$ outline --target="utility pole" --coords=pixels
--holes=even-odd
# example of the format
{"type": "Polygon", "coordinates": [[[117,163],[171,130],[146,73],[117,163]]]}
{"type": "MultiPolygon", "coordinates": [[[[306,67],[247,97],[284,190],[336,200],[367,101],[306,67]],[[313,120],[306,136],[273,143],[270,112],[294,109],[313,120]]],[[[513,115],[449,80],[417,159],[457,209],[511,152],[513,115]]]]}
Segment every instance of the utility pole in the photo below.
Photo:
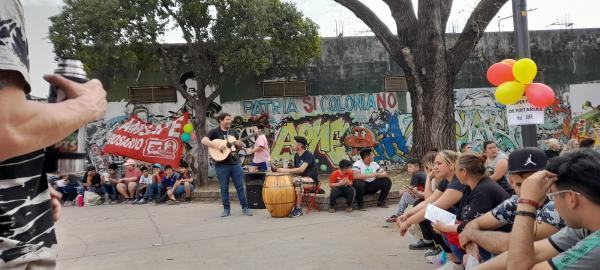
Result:
{"type": "MultiPolygon", "coordinates": [[[[517,50],[517,58],[531,58],[529,35],[528,31],[527,4],[527,0],[512,0],[512,5],[514,26],[515,38],[517,50]]],[[[537,125],[521,125],[523,147],[537,147],[537,125]]]]}

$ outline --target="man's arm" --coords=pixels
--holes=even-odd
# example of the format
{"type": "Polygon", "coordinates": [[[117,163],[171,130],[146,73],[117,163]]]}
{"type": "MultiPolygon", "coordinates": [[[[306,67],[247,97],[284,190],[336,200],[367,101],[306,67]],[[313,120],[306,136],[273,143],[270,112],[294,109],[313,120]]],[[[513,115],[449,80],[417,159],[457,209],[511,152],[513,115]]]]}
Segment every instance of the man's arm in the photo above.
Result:
{"type": "MultiPolygon", "coordinates": [[[[517,212],[510,238],[507,266],[510,269],[531,269],[541,261],[535,259],[535,251],[533,247],[534,237],[534,231],[536,208],[530,204],[519,203],[517,207],[517,212]],[[520,212],[532,214],[534,216],[519,215],[520,212]]],[[[522,184],[521,189],[521,198],[536,201],[540,201],[546,196],[545,193],[552,184],[557,179],[556,175],[546,171],[539,171],[528,177],[522,184]]],[[[543,263],[536,268],[544,269],[543,263]]]]}
{"type": "Polygon", "coordinates": [[[365,174],[364,174],[357,170],[353,170],[353,179],[356,180],[362,180],[373,177],[377,177],[377,173],[365,174]]]}
{"type": "Polygon", "coordinates": [[[0,150],[0,161],[24,154],[55,144],[86,123],[94,120],[102,116],[106,109],[106,93],[99,80],[91,80],[84,84],[73,82],[59,75],[48,75],[44,77],[48,82],[64,90],[69,99],[59,103],[48,104],[26,100],[24,89],[24,84],[18,84],[8,77],[21,75],[15,72],[0,71],[0,124],[0,150]]]}
{"type": "MultiPolygon", "coordinates": [[[[537,262],[543,262],[534,266],[530,266],[526,269],[534,269],[539,270],[550,269],[552,268],[543,268],[544,264],[549,266],[546,261],[554,257],[560,253],[552,246],[552,244],[546,239],[534,242],[533,247],[534,252],[531,259],[537,262]]],[[[514,269],[507,266],[507,260],[508,252],[505,252],[495,257],[478,266],[473,269],[480,270],[485,270],[508,269],[514,269]]]]}
{"type": "Polygon", "coordinates": [[[295,174],[300,174],[304,172],[308,166],[308,163],[304,162],[300,167],[296,168],[278,168],[277,171],[278,172],[290,173],[295,174]]]}
{"type": "Polygon", "coordinates": [[[490,176],[489,176],[492,180],[497,181],[501,180],[506,173],[508,168],[508,160],[506,159],[502,159],[497,162],[494,170],[494,174],[493,174],[490,176]]]}

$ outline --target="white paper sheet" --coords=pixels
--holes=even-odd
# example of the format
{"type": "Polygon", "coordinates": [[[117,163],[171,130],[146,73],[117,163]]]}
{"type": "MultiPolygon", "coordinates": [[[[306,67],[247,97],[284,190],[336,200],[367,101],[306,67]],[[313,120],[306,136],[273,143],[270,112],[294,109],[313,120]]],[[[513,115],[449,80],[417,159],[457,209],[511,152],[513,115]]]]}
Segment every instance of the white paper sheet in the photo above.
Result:
{"type": "Polygon", "coordinates": [[[456,220],[456,215],[453,214],[445,210],[435,206],[432,204],[428,204],[427,208],[426,206],[425,218],[433,222],[437,222],[439,221],[445,224],[452,225],[454,225],[456,220]]]}

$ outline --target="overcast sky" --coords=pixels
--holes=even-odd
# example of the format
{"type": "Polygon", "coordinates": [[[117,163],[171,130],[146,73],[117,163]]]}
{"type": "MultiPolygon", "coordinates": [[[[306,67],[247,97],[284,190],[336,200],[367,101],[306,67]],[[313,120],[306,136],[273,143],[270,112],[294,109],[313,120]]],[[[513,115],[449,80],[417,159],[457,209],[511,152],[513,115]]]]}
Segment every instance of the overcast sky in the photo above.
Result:
{"type": "MultiPolygon", "coordinates": [[[[42,75],[53,71],[55,64],[51,46],[47,37],[47,30],[50,23],[48,18],[59,11],[62,0],[21,0],[25,10],[27,35],[29,39],[29,46],[31,66],[32,94],[43,97],[47,96],[48,84],[43,81],[42,75]]],[[[597,15],[600,8],[600,0],[528,0],[528,9],[536,9],[529,13],[529,26],[531,30],[554,29],[560,29],[571,23],[573,28],[600,28],[600,20],[597,15]]],[[[332,0],[289,0],[297,5],[300,10],[319,25],[321,36],[335,36],[342,33],[346,36],[367,35],[372,35],[368,28],[350,12],[332,0]]],[[[475,0],[454,0],[451,16],[448,23],[448,31],[460,32],[472,10],[479,1],[475,0]]],[[[387,7],[381,0],[360,0],[367,5],[395,32],[395,25],[387,7]]],[[[486,31],[499,31],[498,19],[511,16],[511,6],[509,1],[489,25],[486,31]]],[[[512,31],[512,18],[507,18],[500,21],[500,30],[505,31],[512,31]]],[[[176,42],[181,40],[176,33],[172,33],[166,40],[176,42]]],[[[416,9],[418,0],[413,0],[416,9]]]]}

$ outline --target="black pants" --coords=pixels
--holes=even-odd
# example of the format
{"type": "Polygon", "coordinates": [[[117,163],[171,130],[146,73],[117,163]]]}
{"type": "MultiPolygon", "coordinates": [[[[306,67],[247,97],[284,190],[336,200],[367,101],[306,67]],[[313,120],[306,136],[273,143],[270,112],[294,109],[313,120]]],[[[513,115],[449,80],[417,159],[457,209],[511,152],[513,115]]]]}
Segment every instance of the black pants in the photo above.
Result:
{"type": "MultiPolygon", "coordinates": [[[[425,220],[418,224],[422,232],[423,238],[424,240],[428,240],[430,241],[432,240],[438,245],[447,253],[451,253],[452,251],[448,245],[445,242],[440,234],[435,233],[429,220],[425,220]]],[[[423,201],[423,199],[418,199],[414,204],[414,205],[418,205],[419,203],[423,201]]]]}
{"type": "Polygon", "coordinates": [[[352,183],[356,190],[356,200],[359,207],[364,206],[364,194],[373,194],[379,191],[381,192],[378,199],[378,204],[383,204],[387,198],[392,185],[392,181],[387,177],[377,178],[371,182],[367,182],[362,180],[356,180],[352,183]]]}
{"type": "Polygon", "coordinates": [[[354,199],[356,192],[355,188],[352,186],[346,186],[342,187],[333,187],[331,190],[329,207],[334,208],[336,203],[336,199],[341,196],[344,196],[346,199],[346,203],[348,207],[351,207],[354,200],[354,199]]]}

